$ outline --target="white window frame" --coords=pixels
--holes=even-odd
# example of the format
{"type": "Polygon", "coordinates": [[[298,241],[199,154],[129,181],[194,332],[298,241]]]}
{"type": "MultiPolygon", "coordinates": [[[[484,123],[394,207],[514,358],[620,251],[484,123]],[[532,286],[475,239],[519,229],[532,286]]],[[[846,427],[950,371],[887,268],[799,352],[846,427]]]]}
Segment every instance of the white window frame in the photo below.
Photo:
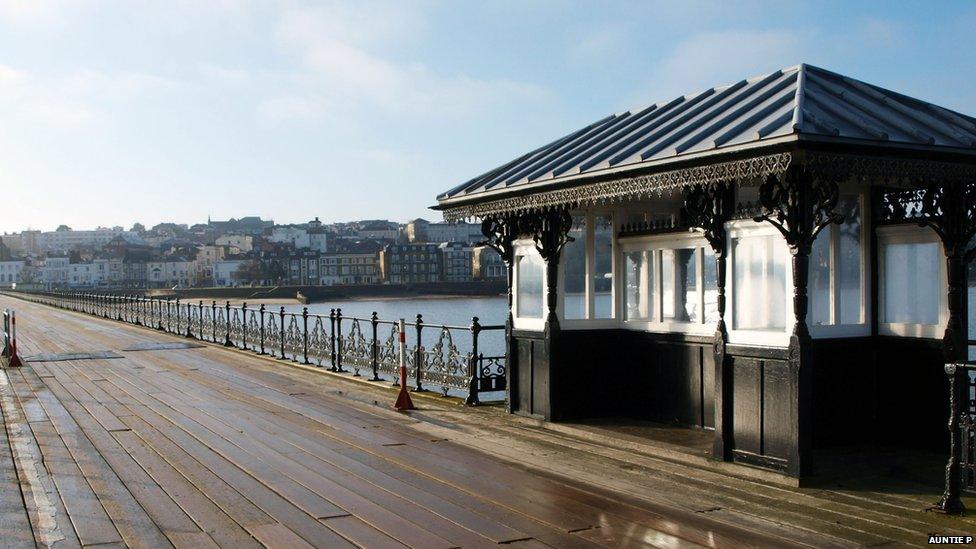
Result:
{"type": "Polygon", "coordinates": [[[885,280],[885,246],[891,244],[906,244],[937,243],[940,254],[940,258],[944,258],[944,249],[938,236],[931,228],[912,225],[897,225],[893,226],[879,227],[876,231],[878,247],[878,334],[883,335],[920,338],[943,338],[948,319],[947,293],[948,287],[945,260],[939,261],[939,321],[937,325],[927,325],[912,323],[885,323],[885,302],[884,298],[885,280]]]}
{"type": "MultiPolygon", "coordinates": [[[[639,251],[646,251],[651,255],[651,266],[654,289],[654,300],[650,305],[655,313],[656,319],[646,320],[642,319],[628,320],[624,319],[626,291],[617,292],[620,296],[618,307],[620,324],[625,329],[642,331],[684,333],[702,335],[710,335],[714,333],[717,323],[705,321],[704,300],[704,265],[705,257],[704,248],[710,246],[698,230],[681,233],[670,233],[662,235],[637,236],[620,239],[619,246],[619,265],[624,265],[624,253],[639,251]],[[700,313],[700,320],[696,322],[686,322],[663,319],[663,279],[661,269],[661,250],[696,249],[696,276],[698,289],[698,302],[700,313]]],[[[620,272],[619,287],[623,287],[624,273],[620,272]]]]}
{"type": "Polygon", "coordinates": [[[738,329],[735,324],[736,302],[735,272],[737,253],[735,242],[742,238],[773,236],[776,243],[785,247],[786,243],[781,233],[767,222],[758,223],[750,220],[740,220],[727,223],[728,240],[727,245],[729,250],[726,268],[726,286],[727,304],[725,317],[729,335],[729,343],[756,346],[787,347],[795,324],[795,316],[793,310],[793,268],[788,249],[784,275],[784,310],[785,326],[783,330],[762,330],[738,329]]]}
{"type": "MultiPolygon", "coordinates": [[[[871,312],[869,307],[871,295],[870,257],[871,251],[870,224],[871,214],[869,202],[863,194],[853,192],[845,192],[842,188],[841,195],[849,195],[857,194],[860,214],[860,267],[861,281],[860,296],[860,322],[855,324],[837,324],[840,298],[837,288],[838,273],[836,267],[839,256],[839,225],[832,224],[822,230],[817,238],[829,238],[830,270],[830,313],[831,325],[817,325],[812,322],[812,307],[808,301],[807,323],[812,338],[837,338],[869,336],[871,332],[871,312]]],[[[808,284],[808,294],[810,289],[808,284]]]]}
{"type": "Polygon", "coordinates": [[[566,295],[565,291],[566,255],[561,253],[557,280],[557,313],[561,329],[601,329],[617,327],[619,325],[620,311],[618,304],[620,273],[618,234],[621,212],[615,209],[573,210],[572,216],[585,216],[585,251],[584,318],[574,319],[566,319],[564,305],[566,295]],[[612,221],[611,258],[612,283],[611,294],[611,318],[592,318],[595,311],[595,217],[609,215],[612,221]]]}
{"type": "Polygon", "coordinates": [[[548,282],[548,266],[543,259],[542,288],[542,311],[541,318],[521,317],[517,314],[520,297],[517,290],[520,274],[519,262],[518,258],[525,256],[540,256],[533,240],[529,239],[521,239],[513,242],[513,297],[512,308],[513,328],[518,330],[539,331],[544,331],[546,317],[548,313],[547,308],[548,282]]]}

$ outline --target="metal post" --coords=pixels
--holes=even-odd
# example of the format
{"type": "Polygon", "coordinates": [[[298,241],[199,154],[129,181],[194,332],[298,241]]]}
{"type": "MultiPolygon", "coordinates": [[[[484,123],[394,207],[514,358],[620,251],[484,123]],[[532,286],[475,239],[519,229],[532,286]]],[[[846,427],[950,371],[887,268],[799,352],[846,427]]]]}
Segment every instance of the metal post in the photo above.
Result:
{"type": "Polygon", "coordinates": [[[373,311],[371,317],[372,334],[371,355],[371,362],[373,374],[371,381],[380,381],[381,379],[378,375],[378,315],[376,311],[373,311]]]}
{"type": "Polygon", "coordinates": [[[405,324],[405,320],[401,318],[399,321],[399,365],[400,389],[394,407],[397,411],[403,411],[415,409],[409,394],[407,387],[406,347],[405,324]]]}
{"type": "Polygon", "coordinates": [[[264,320],[266,308],[264,304],[261,304],[259,308],[260,324],[260,333],[259,337],[260,343],[260,354],[265,354],[265,322],[264,320]]]}
{"type": "Polygon", "coordinates": [[[179,335],[181,331],[180,326],[181,322],[180,301],[179,296],[175,300],[175,310],[176,324],[174,333],[179,335]]]}
{"type": "Polygon", "coordinates": [[[199,338],[201,341],[204,340],[203,304],[203,300],[199,300],[198,307],[198,322],[199,324],[198,328],[199,338]]]}
{"type": "MultiPolygon", "coordinates": [[[[247,348],[247,303],[242,301],[242,348],[246,350],[247,348]]],[[[261,324],[263,329],[263,316],[261,324]]]]}
{"type": "Polygon", "coordinates": [[[335,308],[330,309],[330,355],[331,371],[336,371],[336,338],[335,333],[336,323],[335,308]]]}
{"type": "Polygon", "coordinates": [[[947,514],[961,514],[966,510],[960,496],[962,481],[961,466],[963,449],[961,442],[961,427],[960,423],[963,415],[968,413],[968,408],[963,401],[968,395],[964,393],[966,370],[961,364],[945,364],[945,371],[949,378],[950,394],[950,415],[948,425],[950,433],[950,454],[945,473],[945,488],[943,496],[936,505],[936,509],[947,514]]]}
{"type": "Polygon", "coordinates": [[[308,311],[307,307],[303,307],[302,318],[303,316],[303,350],[304,364],[309,364],[308,353],[308,311]]]}
{"type": "Polygon", "coordinates": [[[190,338],[194,338],[194,335],[192,331],[192,312],[193,308],[192,303],[188,301],[187,304],[187,324],[185,337],[190,338]]]}
{"type": "Polygon", "coordinates": [[[469,358],[468,373],[470,378],[469,387],[469,393],[465,403],[472,406],[480,404],[479,397],[479,388],[480,390],[479,379],[480,370],[479,363],[479,335],[481,331],[481,326],[479,322],[479,317],[473,317],[470,329],[472,337],[472,352],[469,358]]]}
{"type": "Polygon", "coordinates": [[[285,353],[285,308],[281,305],[279,314],[280,316],[280,329],[279,334],[280,352],[280,356],[282,359],[286,358],[285,353]]]}
{"type": "Polygon", "coordinates": [[[229,347],[234,345],[230,337],[231,324],[230,307],[230,302],[228,299],[225,304],[225,337],[224,346],[229,347]]]}
{"type": "Polygon", "coordinates": [[[423,323],[422,314],[417,314],[416,319],[416,333],[417,337],[415,353],[415,375],[416,391],[424,391],[422,386],[421,373],[423,361],[422,331],[423,327],[423,323]]]}
{"type": "Polygon", "coordinates": [[[217,330],[216,323],[216,301],[214,300],[212,301],[211,310],[212,332],[212,337],[211,341],[217,343],[216,336],[216,328],[217,330]]]}
{"type": "Polygon", "coordinates": [[[341,322],[342,318],[341,308],[336,308],[336,329],[339,335],[337,340],[336,353],[336,371],[341,373],[347,371],[342,368],[343,354],[343,342],[341,322]]]}
{"type": "Polygon", "coordinates": [[[172,317],[171,304],[171,300],[166,298],[166,332],[172,333],[171,321],[172,317]]]}

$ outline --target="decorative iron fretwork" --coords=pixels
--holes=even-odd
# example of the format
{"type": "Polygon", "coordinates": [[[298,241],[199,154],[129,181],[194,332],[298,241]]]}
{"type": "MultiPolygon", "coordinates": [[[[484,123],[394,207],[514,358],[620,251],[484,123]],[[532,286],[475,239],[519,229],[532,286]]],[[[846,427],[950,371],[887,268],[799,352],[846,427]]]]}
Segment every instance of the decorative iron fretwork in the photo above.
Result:
{"type": "Polygon", "coordinates": [[[791,250],[809,254],[814,240],[820,231],[831,224],[841,224],[845,217],[835,211],[839,200],[839,187],[836,179],[830,178],[813,178],[804,168],[796,168],[779,176],[769,175],[759,189],[759,203],[764,212],[753,219],[758,222],[766,221],[773,225],[784,237],[791,250]]]}
{"type": "MultiPolygon", "coordinates": [[[[283,306],[278,312],[243,305],[232,307],[229,302],[224,306],[158,301],[138,297],[89,295],[64,292],[17,292],[18,297],[101,317],[118,313],[122,321],[135,324],[158,318],[168,333],[185,335],[192,326],[194,337],[243,349],[258,350],[263,347],[265,352],[282,359],[322,364],[337,355],[358,374],[364,367],[372,370],[375,358],[376,373],[382,372],[395,380],[399,370],[400,344],[398,322],[379,319],[375,312],[369,319],[344,316],[336,309],[328,316],[286,312],[283,306]],[[380,331],[388,328],[390,333],[381,341],[380,331]],[[362,327],[370,324],[367,334],[362,327]]],[[[479,404],[479,393],[504,391],[506,387],[507,357],[479,355],[479,337],[488,332],[498,335],[507,327],[499,325],[481,326],[475,316],[470,326],[430,326],[423,323],[421,314],[415,322],[407,323],[406,362],[409,382],[422,391],[422,382],[439,386],[444,395],[465,396],[465,402],[472,405],[479,404]],[[430,341],[435,334],[438,340],[429,348],[423,344],[425,333],[430,341]]],[[[374,375],[373,382],[382,380],[374,375]]]]}
{"type": "Polygon", "coordinates": [[[643,235],[660,234],[675,232],[686,228],[676,222],[675,217],[669,216],[665,218],[646,220],[622,224],[620,228],[619,237],[643,235]]]}
{"type": "Polygon", "coordinates": [[[697,166],[576,186],[570,188],[541,192],[529,195],[512,197],[446,209],[444,213],[445,220],[452,221],[477,217],[482,218],[494,215],[525,212],[541,212],[573,206],[587,206],[613,203],[624,200],[645,198],[686,186],[727,181],[740,182],[763,179],[766,175],[783,173],[790,166],[792,158],[791,152],[774,154],[701,166],[697,166]]]}

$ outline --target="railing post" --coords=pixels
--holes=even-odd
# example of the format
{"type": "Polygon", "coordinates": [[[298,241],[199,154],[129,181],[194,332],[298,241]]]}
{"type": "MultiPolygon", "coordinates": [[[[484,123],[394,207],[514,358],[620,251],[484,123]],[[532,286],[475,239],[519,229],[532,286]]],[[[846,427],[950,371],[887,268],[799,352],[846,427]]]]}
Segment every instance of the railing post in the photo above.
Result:
{"type": "Polygon", "coordinates": [[[330,370],[334,372],[337,371],[336,366],[336,361],[337,357],[336,350],[336,311],[334,308],[330,310],[330,360],[331,366],[330,370]]]}
{"type": "Polygon", "coordinates": [[[193,306],[191,302],[187,300],[187,324],[185,337],[189,338],[193,338],[195,337],[192,330],[192,318],[193,306]]]}
{"type": "MultiPolygon", "coordinates": [[[[962,364],[945,364],[945,371],[949,378],[949,395],[950,415],[948,425],[950,433],[950,453],[945,473],[945,491],[935,508],[947,514],[960,514],[965,511],[965,507],[960,497],[962,482],[961,466],[962,462],[961,423],[964,414],[968,416],[969,408],[963,401],[969,397],[964,390],[968,373],[962,364]]],[[[970,424],[969,420],[963,423],[970,424]]]]}
{"type": "Polygon", "coordinates": [[[198,308],[198,331],[200,341],[204,340],[204,332],[203,301],[199,299],[198,308]]]}
{"type": "Polygon", "coordinates": [[[135,316],[135,325],[142,325],[142,320],[144,320],[144,312],[142,309],[143,298],[139,297],[134,297],[134,303],[136,311],[135,316]]]}
{"type": "Polygon", "coordinates": [[[217,309],[215,300],[212,300],[211,311],[212,337],[211,341],[215,343],[217,342],[216,328],[216,311],[217,309]]]}
{"type": "Polygon", "coordinates": [[[266,308],[264,304],[261,304],[259,308],[260,326],[259,342],[260,348],[259,354],[265,354],[265,322],[264,320],[266,308]]]}
{"type": "Polygon", "coordinates": [[[280,329],[279,333],[280,355],[282,359],[286,359],[285,350],[285,308],[281,305],[279,314],[280,316],[280,329]]]}
{"type": "Polygon", "coordinates": [[[230,303],[228,299],[225,304],[225,337],[224,346],[228,347],[233,346],[233,343],[230,336],[231,326],[230,303]]]}
{"type": "Polygon", "coordinates": [[[339,335],[337,340],[336,353],[336,371],[341,373],[347,371],[342,368],[343,354],[343,342],[341,322],[342,318],[341,308],[336,308],[336,330],[339,335]]]}
{"type": "Polygon", "coordinates": [[[466,400],[466,404],[472,406],[479,404],[479,385],[478,380],[480,367],[478,363],[479,357],[479,335],[481,331],[481,326],[479,323],[479,317],[473,317],[470,329],[472,337],[472,351],[469,357],[468,374],[470,376],[469,387],[469,394],[466,400]]]}
{"type": "Polygon", "coordinates": [[[302,318],[303,316],[303,364],[309,364],[308,353],[308,308],[303,306],[302,318]]]}
{"type": "Polygon", "coordinates": [[[417,338],[415,352],[415,376],[416,392],[424,391],[422,384],[422,376],[421,367],[423,360],[422,332],[424,324],[422,318],[422,314],[417,314],[416,319],[416,336],[417,338]]]}
{"type": "MultiPolygon", "coordinates": [[[[247,325],[248,321],[247,316],[247,303],[242,301],[242,348],[246,350],[247,348],[247,325]]],[[[261,321],[262,330],[263,332],[263,315],[262,317],[262,323],[261,321]]]]}
{"type": "Polygon", "coordinates": [[[372,336],[371,353],[371,363],[373,375],[370,381],[380,381],[381,379],[378,375],[378,315],[376,311],[373,311],[371,317],[372,336]]]}
{"type": "Polygon", "coordinates": [[[171,300],[167,298],[166,301],[166,333],[172,333],[171,318],[172,320],[171,300]]]}
{"type": "Polygon", "coordinates": [[[175,310],[176,324],[174,333],[180,336],[182,331],[181,328],[181,318],[182,318],[180,310],[180,299],[178,296],[175,300],[175,310]]]}

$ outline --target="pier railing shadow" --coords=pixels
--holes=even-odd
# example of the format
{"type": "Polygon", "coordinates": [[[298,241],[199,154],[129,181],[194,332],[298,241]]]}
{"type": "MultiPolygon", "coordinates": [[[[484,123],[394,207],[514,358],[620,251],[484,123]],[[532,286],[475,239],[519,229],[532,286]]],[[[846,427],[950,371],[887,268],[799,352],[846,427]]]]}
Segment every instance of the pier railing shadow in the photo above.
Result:
{"type": "MultiPolygon", "coordinates": [[[[331,309],[328,315],[310,314],[305,306],[300,313],[258,305],[192,301],[128,295],[40,291],[18,292],[13,295],[26,300],[107,319],[143,326],[176,335],[220,344],[357,377],[368,375],[372,382],[392,381],[393,386],[399,386],[399,319],[380,319],[375,311],[369,318],[344,316],[340,307],[331,309]]],[[[481,350],[482,334],[505,331],[504,325],[482,325],[475,316],[469,326],[438,324],[425,321],[422,314],[417,314],[406,326],[408,380],[414,391],[438,390],[444,396],[461,397],[469,406],[503,398],[506,387],[506,356],[485,356],[481,350]]]]}

